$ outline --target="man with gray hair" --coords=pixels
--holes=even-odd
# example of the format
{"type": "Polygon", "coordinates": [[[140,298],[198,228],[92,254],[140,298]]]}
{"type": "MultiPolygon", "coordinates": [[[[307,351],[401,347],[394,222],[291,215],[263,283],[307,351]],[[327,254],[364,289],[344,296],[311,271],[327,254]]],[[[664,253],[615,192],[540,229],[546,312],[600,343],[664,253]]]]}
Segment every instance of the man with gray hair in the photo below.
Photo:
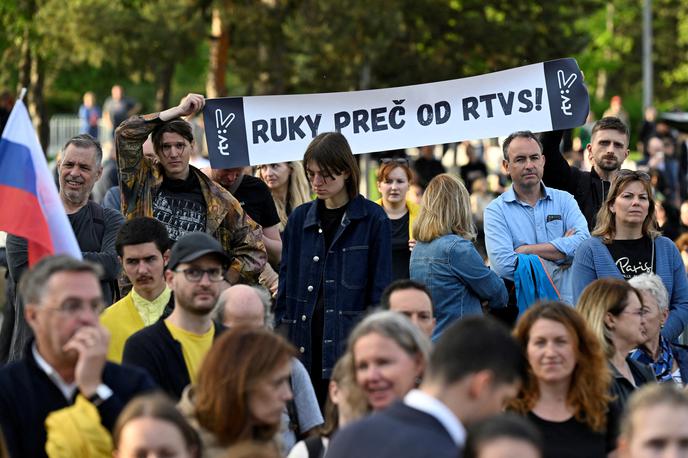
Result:
{"type": "MultiPolygon", "coordinates": [[[[289,401],[281,419],[282,443],[286,451],[290,450],[297,440],[310,435],[315,428],[324,422],[310,378],[304,366],[297,358],[293,358],[290,383],[293,394],[293,399],[289,401]]],[[[271,299],[269,292],[265,288],[258,286],[234,285],[223,292],[219,298],[216,310],[218,320],[228,327],[243,326],[273,328],[273,317],[270,311],[271,299]]]]}
{"type": "MultiPolygon", "coordinates": [[[[84,258],[102,266],[102,275],[100,279],[105,304],[109,305],[120,298],[117,281],[120,270],[120,265],[115,246],[116,235],[124,222],[123,216],[116,210],[105,208],[89,199],[93,188],[102,172],[101,162],[103,153],[100,143],[88,134],[80,134],[68,140],[64,147],[57,168],[59,180],[59,195],[84,258]]],[[[24,320],[23,305],[16,295],[16,287],[28,265],[27,239],[8,234],[6,243],[8,266],[10,277],[10,287],[14,293],[12,299],[14,313],[9,319],[14,321],[14,332],[9,333],[11,337],[11,347],[8,354],[0,354],[0,361],[7,359],[11,361],[22,357],[22,351],[30,334],[29,329],[24,320]]]]}
{"type": "Polygon", "coordinates": [[[629,283],[641,293],[643,305],[647,341],[631,353],[631,358],[651,367],[660,383],[675,383],[682,385],[688,383],[688,347],[670,342],[661,335],[661,329],[669,314],[669,300],[668,293],[660,277],[653,273],[645,273],[629,279],[629,283]]]}
{"type": "Polygon", "coordinates": [[[99,279],[102,269],[96,264],[76,260],[67,256],[45,257],[23,276],[19,286],[25,306],[25,317],[36,339],[30,339],[24,358],[0,368],[0,427],[12,457],[46,457],[46,418],[53,412],[77,405],[92,413],[79,416],[82,430],[89,427],[93,418],[98,418],[103,427],[111,431],[120,412],[127,402],[135,396],[154,388],[153,382],[143,371],[106,362],[109,334],[99,323],[98,316],[104,305],[99,279]]]}

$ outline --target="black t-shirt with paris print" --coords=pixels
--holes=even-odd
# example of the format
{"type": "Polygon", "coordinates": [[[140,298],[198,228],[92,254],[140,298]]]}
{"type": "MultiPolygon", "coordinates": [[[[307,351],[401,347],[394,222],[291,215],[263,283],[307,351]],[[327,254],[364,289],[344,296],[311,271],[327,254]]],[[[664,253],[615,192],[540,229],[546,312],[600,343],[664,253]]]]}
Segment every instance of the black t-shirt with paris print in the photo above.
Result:
{"type": "Polygon", "coordinates": [[[643,237],[639,239],[629,240],[615,240],[607,246],[616,266],[626,280],[643,273],[650,273],[654,271],[653,249],[653,241],[648,237],[643,237]]]}

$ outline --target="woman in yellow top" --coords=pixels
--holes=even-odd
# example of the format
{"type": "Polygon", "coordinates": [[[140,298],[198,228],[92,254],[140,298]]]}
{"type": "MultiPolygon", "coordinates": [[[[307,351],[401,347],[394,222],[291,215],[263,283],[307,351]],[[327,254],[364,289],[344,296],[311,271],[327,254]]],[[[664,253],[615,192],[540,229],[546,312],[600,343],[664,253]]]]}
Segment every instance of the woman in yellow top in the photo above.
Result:
{"type": "Polygon", "coordinates": [[[383,207],[391,223],[392,245],[392,281],[399,279],[409,279],[409,269],[410,253],[416,242],[411,235],[411,228],[420,208],[416,203],[406,199],[406,195],[409,189],[409,184],[413,176],[407,160],[403,158],[382,159],[377,178],[377,185],[382,197],[376,202],[383,207]]]}

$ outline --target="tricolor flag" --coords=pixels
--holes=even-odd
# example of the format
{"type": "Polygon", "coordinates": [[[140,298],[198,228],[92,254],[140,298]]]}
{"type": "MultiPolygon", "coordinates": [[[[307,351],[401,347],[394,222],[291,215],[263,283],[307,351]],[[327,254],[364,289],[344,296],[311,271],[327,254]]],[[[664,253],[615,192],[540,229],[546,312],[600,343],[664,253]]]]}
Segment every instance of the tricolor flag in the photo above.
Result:
{"type": "Polygon", "coordinates": [[[82,258],[81,252],[59,196],[44,155],[25,106],[19,99],[15,104],[0,140],[0,230],[28,239],[29,265],[33,265],[45,255],[66,254],[78,259],[82,258]]]}

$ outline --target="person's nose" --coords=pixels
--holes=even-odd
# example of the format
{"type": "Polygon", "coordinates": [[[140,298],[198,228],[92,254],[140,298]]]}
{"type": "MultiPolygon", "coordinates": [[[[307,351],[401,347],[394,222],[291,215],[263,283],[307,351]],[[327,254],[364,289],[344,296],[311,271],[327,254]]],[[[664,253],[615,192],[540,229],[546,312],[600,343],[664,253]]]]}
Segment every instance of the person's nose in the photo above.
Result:
{"type": "Polygon", "coordinates": [[[324,180],[319,174],[315,174],[312,179],[312,183],[317,186],[324,184],[324,180]]]}
{"type": "Polygon", "coordinates": [[[148,265],[146,262],[140,261],[139,261],[136,267],[137,274],[148,273],[149,269],[148,270],[148,265]]]}
{"type": "Polygon", "coordinates": [[[282,391],[282,399],[285,403],[286,402],[290,400],[293,399],[293,393],[291,387],[287,384],[285,384],[285,386],[282,391]]]}
{"type": "Polygon", "coordinates": [[[211,284],[209,272],[203,272],[201,277],[198,282],[200,284],[206,285],[210,285],[211,284]]]}

